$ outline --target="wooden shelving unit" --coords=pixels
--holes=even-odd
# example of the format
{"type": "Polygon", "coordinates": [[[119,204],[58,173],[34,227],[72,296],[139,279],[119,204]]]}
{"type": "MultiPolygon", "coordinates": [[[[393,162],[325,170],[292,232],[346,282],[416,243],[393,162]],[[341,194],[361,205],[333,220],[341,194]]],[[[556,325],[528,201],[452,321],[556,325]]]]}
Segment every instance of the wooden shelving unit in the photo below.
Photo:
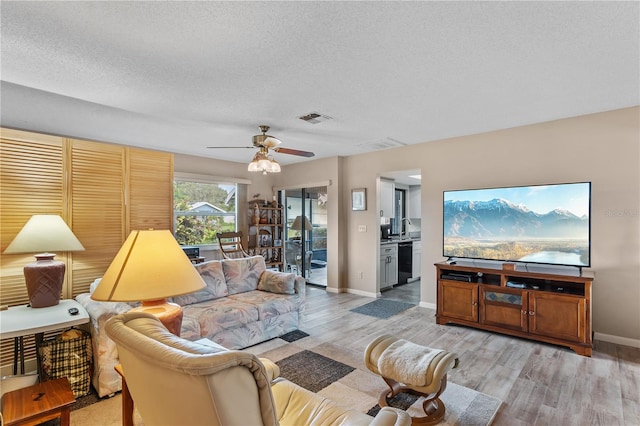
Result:
{"type": "Polygon", "coordinates": [[[271,203],[265,204],[263,200],[256,200],[249,202],[248,213],[249,224],[248,241],[248,253],[251,255],[262,255],[265,259],[268,268],[276,268],[282,272],[284,269],[284,248],[283,244],[284,228],[284,209],[275,203],[271,203]],[[258,212],[256,215],[256,207],[258,212]]]}
{"type": "Polygon", "coordinates": [[[569,347],[580,355],[592,356],[592,312],[591,288],[594,277],[592,273],[571,275],[571,274],[530,272],[521,269],[513,270],[493,268],[489,266],[477,267],[460,262],[455,265],[444,263],[436,263],[438,288],[436,322],[440,324],[454,323],[569,347]]]}

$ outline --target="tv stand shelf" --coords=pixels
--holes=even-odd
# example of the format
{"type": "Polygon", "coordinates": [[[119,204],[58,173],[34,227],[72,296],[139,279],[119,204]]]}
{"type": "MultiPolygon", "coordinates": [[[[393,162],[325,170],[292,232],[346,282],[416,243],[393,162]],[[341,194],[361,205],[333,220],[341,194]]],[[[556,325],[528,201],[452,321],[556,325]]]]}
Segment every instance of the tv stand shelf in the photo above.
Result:
{"type": "Polygon", "coordinates": [[[457,262],[453,264],[444,262],[435,264],[437,271],[437,304],[436,323],[441,324],[453,323],[568,347],[583,356],[592,356],[591,288],[594,277],[592,273],[565,274],[561,272],[531,272],[519,267],[515,270],[501,269],[501,265],[488,265],[476,266],[471,262],[457,262]]]}

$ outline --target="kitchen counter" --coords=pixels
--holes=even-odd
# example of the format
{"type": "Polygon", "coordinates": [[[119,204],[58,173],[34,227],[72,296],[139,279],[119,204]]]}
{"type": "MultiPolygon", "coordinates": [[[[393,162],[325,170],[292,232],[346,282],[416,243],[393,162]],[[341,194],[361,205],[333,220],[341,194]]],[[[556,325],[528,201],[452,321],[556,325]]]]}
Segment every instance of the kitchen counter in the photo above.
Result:
{"type": "Polygon", "coordinates": [[[396,244],[396,243],[413,242],[419,241],[422,239],[418,238],[402,237],[404,238],[397,238],[385,240],[381,240],[380,243],[381,245],[396,244]]]}

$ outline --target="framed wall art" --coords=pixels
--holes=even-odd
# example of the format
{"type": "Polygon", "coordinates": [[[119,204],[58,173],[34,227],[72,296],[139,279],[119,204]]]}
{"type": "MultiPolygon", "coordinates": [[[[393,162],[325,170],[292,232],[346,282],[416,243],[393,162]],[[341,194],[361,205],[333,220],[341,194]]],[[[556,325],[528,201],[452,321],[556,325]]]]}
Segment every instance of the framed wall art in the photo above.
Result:
{"type": "Polygon", "coordinates": [[[364,211],[367,209],[366,200],[366,188],[360,188],[356,189],[352,189],[352,211],[364,211]]]}

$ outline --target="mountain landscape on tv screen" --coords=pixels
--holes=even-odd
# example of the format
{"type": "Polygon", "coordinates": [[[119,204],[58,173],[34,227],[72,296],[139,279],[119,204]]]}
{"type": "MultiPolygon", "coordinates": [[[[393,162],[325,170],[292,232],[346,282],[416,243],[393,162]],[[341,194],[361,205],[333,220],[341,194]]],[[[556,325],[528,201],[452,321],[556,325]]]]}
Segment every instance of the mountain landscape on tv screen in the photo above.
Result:
{"type": "Polygon", "coordinates": [[[534,212],[523,205],[517,205],[503,199],[493,199],[489,201],[444,201],[444,256],[504,260],[517,260],[543,263],[581,265],[589,265],[589,218],[585,216],[580,217],[566,210],[556,209],[543,214],[534,212]]]}

